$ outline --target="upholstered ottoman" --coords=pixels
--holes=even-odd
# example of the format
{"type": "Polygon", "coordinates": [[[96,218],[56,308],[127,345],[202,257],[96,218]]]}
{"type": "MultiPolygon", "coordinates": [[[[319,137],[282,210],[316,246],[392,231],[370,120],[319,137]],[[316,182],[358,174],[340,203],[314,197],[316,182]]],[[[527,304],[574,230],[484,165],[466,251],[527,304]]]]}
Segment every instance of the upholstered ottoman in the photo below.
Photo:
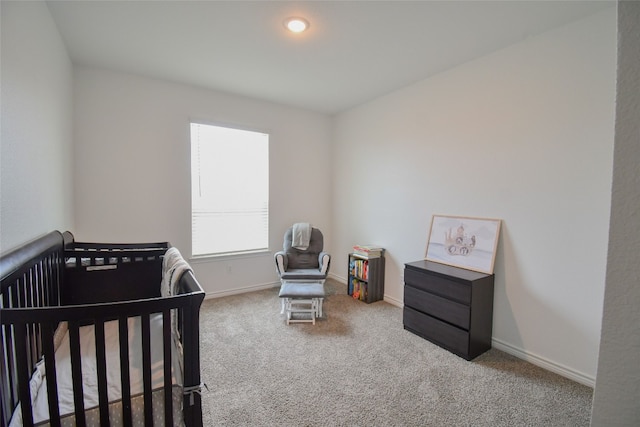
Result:
{"type": "Polygon", "coordinates": [[[324,280],[283,280],[279,294],[281,301],[281,313],[285,313],[287,325],[291,323],[311,323],[315,325],[316,318],[323,316],[322,307],[323,301],[325,297],[324,280]]]}

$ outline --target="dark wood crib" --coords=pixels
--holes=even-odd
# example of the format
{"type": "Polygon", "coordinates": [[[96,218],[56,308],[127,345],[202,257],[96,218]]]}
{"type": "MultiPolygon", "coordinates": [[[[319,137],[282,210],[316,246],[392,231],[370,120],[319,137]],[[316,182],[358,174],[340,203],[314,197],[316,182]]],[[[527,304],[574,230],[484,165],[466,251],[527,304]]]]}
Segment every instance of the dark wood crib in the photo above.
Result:
{"type": "Polygon", "coordinates": [[[115,410],[126,427],[143,418],[145,426],[153,425],[154,409],[162,414],[164,425],[202,426],[202,417],[200,392],[199,311],[205,294],[191,271],[187,270],[179,277],[174,293],[161,297],[160,286],[163,279],[163,257],[170,246],[168,242],[135,244],[93,243],[75,242],[72,233],[54,231],[0,257],[0,322],[3,353],[0,362],[0,426],[8,426],[14,413],[20,411],[23,426],[34,425],[30,380],[40,368],[45,372],[40,393],[46,393],[48,420],[42,425],[61,426],[67,421],[76,426],[91,425],[96,416],[102,426],[110,425],[115,410]],[[60,414],[57,373],[55,352],[58,332],[62,324],[66,325],[71,374],[73,413],[60,414]],[[98,404],[92,408],[85,407],[83,378],[90,374],[81,370],[84,362],[79,330],[87,331],[87,325],[94,337],[96,397],[98,404]],[[109,399],[111,383],[107,382],[107,353],[115,352],[120,358],[118,387],[121,391],[117,405],[109,399]],[[130,389],[134,369],[122,361],[131,360],[130,343],[136,341],[141,350],[135,357],[140,359],[142,392],[132,396],[130,389]],[[116,328],[118,349],[108,348],[105,342],[105,325],[116,328]],[[180,402],[176,404],[174,379],[176,362],[180,363],[182,382],[177,390],[180,402]],[[151,332],[150,324],[159,318],[160,335],[151,332]],[[139,326],[139,334],[130,332],[128,326],[134,318],[139,326]],[[151,362],[159,356],[152,354],[152,348],[161,348],[161,364],[151,362]],[[160,387],[153,388],[158,369],[162,374],[160,387]],[[161,335],[161,345],[151,339],[161,335]]]}

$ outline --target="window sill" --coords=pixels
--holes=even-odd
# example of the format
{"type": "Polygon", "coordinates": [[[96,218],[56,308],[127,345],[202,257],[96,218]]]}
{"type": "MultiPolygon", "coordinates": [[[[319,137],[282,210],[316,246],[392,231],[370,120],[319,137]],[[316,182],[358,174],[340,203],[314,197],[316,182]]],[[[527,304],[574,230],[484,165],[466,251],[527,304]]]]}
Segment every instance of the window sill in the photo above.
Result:
{"type": "Polygon", "coordinates": [[[189,258],[189,262],[195,264],[200,263],[204,263],[214,261],[218,261],[236,259],[244,259],[260,257],[267,256],[272,256],[272,252],[268,249],[261,249],[263,250],[247,251],[241,252],[225,253],[193,256],[189,258]]]}

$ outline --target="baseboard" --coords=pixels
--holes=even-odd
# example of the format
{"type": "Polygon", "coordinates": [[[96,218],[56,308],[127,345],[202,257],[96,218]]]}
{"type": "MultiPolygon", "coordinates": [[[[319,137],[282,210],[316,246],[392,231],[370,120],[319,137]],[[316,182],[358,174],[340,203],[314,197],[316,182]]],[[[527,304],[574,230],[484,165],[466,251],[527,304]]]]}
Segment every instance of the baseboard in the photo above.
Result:
{"type": "MultiPolygon", "coordinates": [[[[207,292],[205,298],[206,299],[218,298],[228,296],[240,294],[273,288],[281,285],[280,281],[255,285],[229,290],[218,291],[212,292],[207,292]]],[[[346,286],[346,279],[339,276],[329,273],[327,277],[332,278],[346,286]]]]}
{"type": "Polygon", "coordinates": [[[401,301],[387,295],[384,295],[384,301],[388,303],[397,307],[402,308],[404,307],[403,301],[401,301]]]}
{"type": "Polygon", "coordinates": [[[329,273],[327,278],[331,278],[345,285],[346,287],[347,279],[347,278],[333,274],[334,273],[329,273]]]}
{"type": "MultiPolygon", "coordinates": [[[[275,282],[255,285],[229,290],[218,291],[212,292],[207,292],[205,299],[219,298],[222,297],[240,294],[273,288],[281,285],[280,280],[275,282]]],[[[338,281],[346,286],[346,279],[329,273],[328,277],[332,278],[338,281]]]]}
{"type": "Polygon", "coordinates": [[[210,292],[206,293],[205,299],[211,299],[240,294],[256,291],[268,289],[280,286],[280,282],[274,282],[270,283],[255,285],[229,290],[210,292]]]}
{"type": "Polygon", "coordinates": [[[547,370],[592,388],[595,388],[595,378],[562,365],[514,346],[498,339],[492,337],[492,346],[497,349],[533,364],[547,370]]]}

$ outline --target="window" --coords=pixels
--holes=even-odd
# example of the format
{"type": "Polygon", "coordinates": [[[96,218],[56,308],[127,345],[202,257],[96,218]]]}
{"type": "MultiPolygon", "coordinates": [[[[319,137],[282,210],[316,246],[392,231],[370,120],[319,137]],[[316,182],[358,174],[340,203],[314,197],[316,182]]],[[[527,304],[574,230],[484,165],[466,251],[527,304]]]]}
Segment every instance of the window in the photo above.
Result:
{"type": "Polygon", "coordinates": [[[192,208],[192,256],[200,256],[239,253],[268,249],[269,161],[269,134],[195,123],[191,123],[192,208]]]}

